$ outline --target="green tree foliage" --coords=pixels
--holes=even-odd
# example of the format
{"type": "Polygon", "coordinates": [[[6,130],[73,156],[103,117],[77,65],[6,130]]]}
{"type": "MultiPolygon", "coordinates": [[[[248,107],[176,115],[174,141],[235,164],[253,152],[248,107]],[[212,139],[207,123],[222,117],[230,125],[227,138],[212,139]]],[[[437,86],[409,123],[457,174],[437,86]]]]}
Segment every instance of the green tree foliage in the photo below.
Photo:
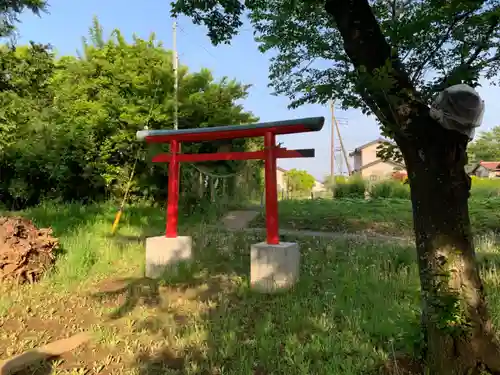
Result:
{"type": "Polygon", "coordinates": [[[484,366],[492,373],[500,373],[500,345],[493,333],[475,257],[468,212],[470,179],[465,173],[467,137],[455,131],[447,130],[431,117],[429,107],[437,92],[453,84],[462,83],[476,86],[481,77],[493,82],[497,81],[500,67],[500,0],[451,0],[447,1],[423,0],[304,0],[248,0],[244,2],[229,0],[203,2],[191,0],[173,2],[173,15],[182,14],[207,27],[209,36],[214,44],[229,42],[243,24],[243,15],[247,16],[254,28],[262,52],[271,51],[277,53],[271,60],[270,81],[277,94],[289,96],[293,108],[309,102],[323,104],[333,98],[345,108],[359,108],[365,113],[374,115],[380,123],[383,135],[393,138],[408,170],[415,224],[416,246],[420,268],[423,302],[422,319],[424,350],[428,374],[469,374],[484,366]]]}
{"type": "MultiPolygon", "coordinates": [[[[248,13],[250,21],[255,28],[261,52],[274,51],[278,54],[271,59],[270,79],[276,93],[286,95],[292,99],[291,106],[295,107],[305,103],[326,103],[333,97],[345,108],[360,108],[367,112],[378,113],[364,98],[368,91],[362,84],[367,77],[353,64],[345,47],[341,30],[331,17],[332,12],[325,8],[335,2],[317,0],[301,1],[290,0],[242,1],[211,1],[219,6],[202,7],[199,1],[178,1],[173,4],[173,16],[181,13],[191,17],[195,23],[205,25],[214,44],[229,42],[243,24],[242,14],[248,13]]],[[[497,0],[475,1],[451,0],[444,5],[437,1],[368,0],[382,32],[388,39],[393,54],[398,56],[414,85],[429,98],[444,85],[465,82],[476,86],[481,73],[488,78],[497,77],[500,57],[495,54],[500,44],[497,26],[499,13],[497,0]],[[429,32],[428,25],[434,25],[433,32],[429,32]]],[[[379,84],[373,89],[382,90],[385,83],[371,80],[370,85],[379,84]]]]}
{"type": "Polygon", "coordinates": [[[288,188],[292,193],[306,193],[310,192],[313,187],[315,182],[315,178],[306,171],[304,170],[291,169],[285,173],[285,177],[288,188]]]}
{"type": "MultiPolygon", "coordinates": [[[[166,198],[167,164],[153,165],[150,161],[153,154],[163,151],[164,147],[147,147],[135,140],[135,132],[147,126],[151,129],[173,127],[173,112],[174,104],[173,87],[172,54],[151,36],[149,40],[134,38],[132,43],[126,42],[119,30],[115,30],[110,39],[104,39],[99,23],[95,20],[88,39],[84,41],[81,57],[65,56],[56,60],[48,46],[34,44],[13,48],[4,47],[0,50],[2,63],[0,101],[0,198],[3,203],[16,207],[34,204],[45,198],[71,200],[100,200],[111,196],[122,197],[137,156],[135,176],[132,186],[132,195],[157,199],[166,198]]],[[[190,128],[254,122],[256,118],[234,102],[246,97],[248,87],[225,77],[217,82],[207,69],[191,73],[185,65],[179,68],[179,128],[190,128]]],[[[207,184],[189,164],[181,168],[184,193],[189,192],[195,184],[207,184]]],[[[218,173],[238,173],[245,166],[245,162],[223,161],[204,166],[218,173]]],[[[218,143],[183,144],[183,152],[213,152],[219,148],[218,143]]],[[[253,140],[238,140],[231,145],[233,149],[244,150],[258,146],[253,140]]],[[[236,184],[234,177],[230,182],[236,184]]]]}
{"type": "Polygon", "coordinates": [[[15,24],[19,21],[18,16],[27,9],[38,15],[47,9],[47,5],[46,1],[40,0],[0,0],[0,37],[11,36],[15,29],[15,24]]]}
{"type": "Polygon", "coordinates": [[[490,131],[483,132],[478,135],[477,139],[468,146],[469,160],[470,162],[489,161],[500,161],[500,126],[496,126],[490,131]]]}

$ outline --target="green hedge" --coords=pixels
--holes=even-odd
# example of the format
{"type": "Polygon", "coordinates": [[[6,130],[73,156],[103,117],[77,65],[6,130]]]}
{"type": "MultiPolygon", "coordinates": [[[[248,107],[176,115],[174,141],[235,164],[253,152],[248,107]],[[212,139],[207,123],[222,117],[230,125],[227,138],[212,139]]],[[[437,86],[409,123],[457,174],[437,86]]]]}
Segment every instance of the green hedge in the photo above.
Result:
{"type": "MultiPolygon", "coordinates": [[[[408,184],[402,184],[401,182],[394,180],[386,180],[375,184],[371,187],[370,194],[371,198],[391,198],[410,199],[410,188],[408,184]]],[[[472,177],[471,196],[473,198],[485,198],[500,197],[500,179],[480,178],[474,176],[472,177]]]]}
{"type": "Polygon", "coordinates": [[[403,184],[399,181],[395,180],[387,180],[376,183],[372,186],[370,190],[370,198],[389,198],[410,199],[410,189],[408,184],[403,184]]]}
{"type": "MultiPolygon", "coordinates": [[[[375,183],[370,186],[370,197],[375,199],[380,198],[410,199],[410,186],[397,180],[389,179],[375,183]]],[[[358,176],[354,176],[349,178],[341,177],[336,179],[336,183],[334,193],[335,198],[364,198],[365,191],[368,183],[358,176]]],[[[480,178],[472,176],[471,198],[485,198],[500,197],[500,178],[480,178]]]]}
{"type": "Polygon", "coordinates": [[[334,190],[334,198],[365,198],[366,182],[362,178],[357,176],[354,176],[349,178],[336,178],[336,182],[334,190]]]}

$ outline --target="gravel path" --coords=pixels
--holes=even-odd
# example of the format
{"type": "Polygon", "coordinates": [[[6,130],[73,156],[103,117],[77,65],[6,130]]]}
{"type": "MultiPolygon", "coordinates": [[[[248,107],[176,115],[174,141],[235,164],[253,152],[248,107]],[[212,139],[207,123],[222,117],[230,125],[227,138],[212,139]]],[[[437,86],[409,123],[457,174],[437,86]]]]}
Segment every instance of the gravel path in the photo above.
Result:
{"type": "MultiPolygon", "coordinates": [[[[358,232],[353,233],[343,232],[326,232],[306,230],[300,230],[280,229],[279,231],[280,235],[315,237],[338,239],[345,238],[343,239],[364,240],[377,240],[402,243],[405,244],[412,244],[414,241],[410,238],[392,236],[374,233],[358,232]]],[[[223,229],[230,231],[259,232],[265,232],[266,228],[248,228],[248,224],[260,213],[257,211],[230,211],[222,220],[222,226],[211,226],[209,227],[223,229]]]]}

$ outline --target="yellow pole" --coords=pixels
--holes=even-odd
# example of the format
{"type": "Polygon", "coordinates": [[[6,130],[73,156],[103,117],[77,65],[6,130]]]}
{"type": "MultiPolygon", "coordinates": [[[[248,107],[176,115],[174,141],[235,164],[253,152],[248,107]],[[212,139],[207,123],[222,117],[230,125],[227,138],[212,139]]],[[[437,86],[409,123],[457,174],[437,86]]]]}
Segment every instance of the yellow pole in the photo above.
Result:
{"type": "Polygon", "coordinates": [[[135,161],[133,166],[132,171],[127,184],[124,196],[121,203],[120,207],[115,217],[115,219],[112,226],[111,232],[112,236],[115,233],[122,215],[126,201],[131,186],[132,180],[134,175],[137,162],[141,148],[139,148],[136,155],[135,161]]]}

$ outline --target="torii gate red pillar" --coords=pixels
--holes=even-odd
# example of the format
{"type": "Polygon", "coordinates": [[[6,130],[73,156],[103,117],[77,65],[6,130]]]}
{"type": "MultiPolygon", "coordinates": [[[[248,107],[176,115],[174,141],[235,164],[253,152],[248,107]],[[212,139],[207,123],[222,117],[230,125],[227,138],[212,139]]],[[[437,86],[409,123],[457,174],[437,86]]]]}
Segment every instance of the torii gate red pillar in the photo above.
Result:
{"type": "Polygon", "coordinates": [[[269,244],[279,244],[279,231],[278,208],[277,179],[277,168],[276,145],[276,135],[270,132],[266,132],[264,137],[265,157],[265,186],[266,200],[265,204],[266,210],[266,220],[267,242],[269,244]]]}
{"type": "Polygon", "coordinates": [[[176,140],[172,140],[170,143],[170,151],[171,157],[169,165],[167,209],[166,220],[166,237],[171,238],[177,238],[178,214],[178,202],[179,196],[180,174],[180,164],[178,160],[178,156],[180,149],[180,143],[176,140]]]}

